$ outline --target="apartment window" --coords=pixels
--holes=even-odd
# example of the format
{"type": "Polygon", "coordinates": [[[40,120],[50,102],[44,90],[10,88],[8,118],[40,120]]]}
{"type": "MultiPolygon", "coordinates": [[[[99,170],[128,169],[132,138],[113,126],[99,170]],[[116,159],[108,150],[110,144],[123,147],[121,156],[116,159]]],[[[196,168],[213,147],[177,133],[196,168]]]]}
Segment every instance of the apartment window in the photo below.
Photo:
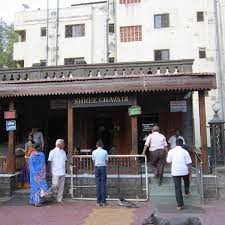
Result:
{"type": "Polygon", "coordinates": [[[120,0],[120,4],[126,4],[135,3],[139,3],[142,1],[140,0],[120,0]]]}
{"type": "Polygon", "coordinates": [[[46,35],[46,27],[41,27],[41,35],[40,33],[41,37],[45,37],[46,35]]]}
{"type": "Polygon", "coordinates": [[[197,14],[197,22],[200,22],[204,21],[204,12],[202,11],[198,11],[197,14]]]}
{"type": "Polygon", "coordinates": [[[120,27],[120,41],[123,42],[127,42],[142,41],[142,26],[140,25],[136,26],[132,26],[120,27]]]}
{"type": "Polygon", "coordinates": [[[26,30],[21,30],[19,31],[15,31],[18,35],[18,42],[25,42],[26,40],[26,30]]]}
{"type": "Polygon", "coordinates": [[[199,48],[199,58],[206,58],[206,48],[199,48]]]}
{"type": "Polygon", "coordinates": [[[168,61],[170,59],[169,55],[169,51],[168,49],[165,49],[161,50],[155,50],[154,53],[154,60],[157,61],[168,61]]]}
{"type": "Polygon", "coordinates": [[[154,27],[157,28],[164,28],[169,27],[169,14],[156,14],[158,15],[154,15],[154,27]]]}
{"type": "Polygon", "coordinates": [[[66,25],[65,28],[65,36],[66,38],[71,37],[81,37],[85,36],[85,24],[77,24],[75,25],[66,25]]]}
{"type": "Polygon", "coordinates": [[[40,60],[40,66],[42,66],[42,67],[46,66],[46,60],[40,60]]]}
{"type": "Polygon", "coordinates": [[[115,33],[115,24],[111,23],[113,24],[109,24],[109,33],[115,33]]]}
{"type": "Polygon", "coordinates": [[[85,59],[84,61],[84,57],[78,57],[76,58],[64,58],[64,65],[69,65],[82,64],[86,64],[85,59]]]}
{"type": "Polygon", "coordinates": [[[115,62],[115,58],[113,57],[109,57],[109,63],[114,63],[115,62]]]}

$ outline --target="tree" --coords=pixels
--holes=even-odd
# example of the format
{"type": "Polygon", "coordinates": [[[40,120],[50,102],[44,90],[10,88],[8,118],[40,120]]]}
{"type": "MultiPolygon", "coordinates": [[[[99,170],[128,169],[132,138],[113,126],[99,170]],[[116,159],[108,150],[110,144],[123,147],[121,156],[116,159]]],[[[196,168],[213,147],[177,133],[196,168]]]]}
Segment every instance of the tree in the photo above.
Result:
{"type": "Polygon", "coordinates": [[[1,18],[0,23],[0,68],[16,68],[16,64],[13,60],[13,45],[17,40],[17,35],[14,31],[13,25],[7,25],[1,18]]]}

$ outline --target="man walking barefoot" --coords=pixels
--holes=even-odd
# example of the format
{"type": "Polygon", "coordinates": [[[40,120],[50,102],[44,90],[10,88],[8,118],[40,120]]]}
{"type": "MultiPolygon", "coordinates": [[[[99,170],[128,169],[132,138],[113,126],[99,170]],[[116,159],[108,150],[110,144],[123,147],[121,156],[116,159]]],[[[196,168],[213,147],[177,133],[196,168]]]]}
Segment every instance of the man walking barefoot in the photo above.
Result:
{"type": "Polygon", "coordinates": [[[52,150],[50,151],[48,161],[49,161],[51,165],[50,166],[52,174],[52,189],[56,196],[56,202],[58,203],[62,203],[63,194],[64,190],[65,176],[65,171],[66,163],[67,159],[65,151],[63,150],[64,146],[64,140],[62,139],[58,139],[56,142],[56,147],[52,150]]]}
{"type": "Polygon", "coordinates": [[[107,151],[103,149],[103,142],[100,140],[98,140],[96,145],[97,149],[92,152],[92,160],[94,161],[95,167],[95,174],[96,190],[97,202],[97,206],[106,206],[106,185],[107,173],[106,169],[107,167],[108,155],[107,151]]]}
{"type": "Polygon", "coordinates": [[[175,186],[175,193],[177,204],[177,210],[180,210],[184,208],[183,196],[182,193],[181,181],[183,178],[184,182],[185,195],[189,195],[189,188],[190,184],[189,177],[189,173],[190,169],[189,168],[192,162],[192,161],[189,154],[186,150],[181,147],[183,144],[183,140],[181,139],[177,139],[176,142],[176,147],[172,149],[168,152],[167,161],[167,163],[172,164],[171,169],[171,174],[173,177],[174,182],[175,186]]]}
{"type": "Polygon", "coordinates": [[[158,185],[161,185],[163,176],[164,165],[165,163],[167,151],[167,144],[165,136],[159,133],[159,128],[158,126],[154,126],[152,130],[153,133],[148,135],[147,139],[146,140],[142,154],[142,155],[146,155],[144,154],[149,146],[149,150],[150,166],[152,169],[155,176],[158,180],[158,185]]]}

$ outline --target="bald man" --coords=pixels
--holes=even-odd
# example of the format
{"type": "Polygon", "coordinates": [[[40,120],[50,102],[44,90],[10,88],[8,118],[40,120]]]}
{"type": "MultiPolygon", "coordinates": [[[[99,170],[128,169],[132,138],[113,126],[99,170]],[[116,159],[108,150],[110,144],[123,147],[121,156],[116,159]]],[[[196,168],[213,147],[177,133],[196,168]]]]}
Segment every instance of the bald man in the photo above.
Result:
{"type": "Polygon", "coordinates": [[[149,134],[146,140],[143,150],[142,155],[145,155],[147,148],[149,148],[150,167],[152,168],[154,174],[158,181],[158,185],[161,185],[163,176],[163,173],[165,161],[168,149],[168,144],[167,144],[165,136],[159,133],[159,128],[158,126],[154,126],[152,130],[152,134],[149,134]]]}

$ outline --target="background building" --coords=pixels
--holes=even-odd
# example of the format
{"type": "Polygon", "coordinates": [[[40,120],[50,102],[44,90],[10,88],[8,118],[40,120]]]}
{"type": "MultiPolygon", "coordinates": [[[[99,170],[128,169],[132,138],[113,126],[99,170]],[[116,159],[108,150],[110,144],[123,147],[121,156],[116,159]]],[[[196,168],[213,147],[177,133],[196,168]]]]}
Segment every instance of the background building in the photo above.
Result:
{"type": "MultiPolygon", "coordinates": [[[[103,1],[77,0],[68,8],[20,12],[15,15],[15,30],[20,36],[19,42],[14,44],[14,58],[18,63],[18,67],[30,67],[38,65],[45,66],[65,65],[90,63],[123,62],[146,61],[162,61],[188,59],[194,59],[193,72],[217,72],[217,77],[218,87],[217,91],[205,92],[207,113],[207,123],[213,116],[211,105],[217,101],[221,103],[221,112],[224,112],[223,108],[224,90],[224,45],[223,41],[224,31],[222,27],[224,24],[224,15],[221,13],[224,8],[224,1],[200,0],[174,0],[170,1],[158,0],[115,0],[103,1]]],[[[190,93],[187,98],[193,94],[193,112],[195,124],[193,131],[195,135],[195,145],[200,146],[199,116],[198,98],[197,93],[190,93]]]]}

